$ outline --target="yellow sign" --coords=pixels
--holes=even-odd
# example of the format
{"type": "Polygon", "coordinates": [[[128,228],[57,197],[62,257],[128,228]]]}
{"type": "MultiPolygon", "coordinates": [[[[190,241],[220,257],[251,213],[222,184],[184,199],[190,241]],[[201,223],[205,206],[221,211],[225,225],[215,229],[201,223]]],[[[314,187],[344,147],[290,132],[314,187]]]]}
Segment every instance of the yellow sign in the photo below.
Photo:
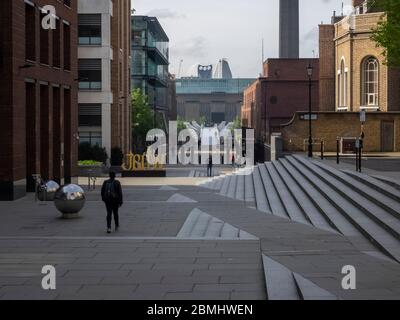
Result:
{"type": "Polygon", "coordinates": [[[130,153],[126,155],[126,161],[122,166],[122,170],[127,171],[134,171],[155,170],[165,170],[164,166],[161,163],[160,165],[157,161],[154,165],[149,164],[146,160],[146,154],[142,154],[142,155],[130,153]]]}

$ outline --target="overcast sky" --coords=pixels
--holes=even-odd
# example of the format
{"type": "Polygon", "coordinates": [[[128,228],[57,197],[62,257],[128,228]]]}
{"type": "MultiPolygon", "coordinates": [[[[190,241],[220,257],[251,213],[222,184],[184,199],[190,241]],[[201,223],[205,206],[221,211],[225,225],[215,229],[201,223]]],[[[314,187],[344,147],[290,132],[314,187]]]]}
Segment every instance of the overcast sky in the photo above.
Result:
{"type": "MultiPolygon", "coordinates": [[[[262,39],[264,39],[265,47],[265,58],[271,58],[278,57],[279,6],[279,0],[133,0],[132,3],[137,15],[149,15],[158,17],[170,40],[170,72],[178,73],[180,60],[183,59],[182,76],[191,75],[194,64],[214,64],[221,58],[228,58],[234,77],[257,77],[261,71],[262,51],[262,39]]],[[[300,47],[301,57],[312,57],[314,49],[318,55],[318,24],[322,22],[329,23],[334,9],[340,14],[343,1],[347,5],[351,4],[351,0],[300,0],[300,47]]]]}

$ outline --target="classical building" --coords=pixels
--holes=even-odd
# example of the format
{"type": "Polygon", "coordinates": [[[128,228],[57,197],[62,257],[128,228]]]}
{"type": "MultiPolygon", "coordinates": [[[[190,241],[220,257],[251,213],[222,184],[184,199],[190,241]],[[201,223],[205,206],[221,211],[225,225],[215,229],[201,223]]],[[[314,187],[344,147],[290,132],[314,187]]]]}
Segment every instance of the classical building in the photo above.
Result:
{"type": "Polygon", "coordinates": [[[77,5],[75,1],[65,0],[61,1],[51,0],[1,0],[0,5],[0,125],[2,132],[0,139],[0,200],[14,200],[24,196],[27,191],[34,191],[34,182],[33,175],[40,175],[44,180],[53,179],[63,184],[70,182],[76,174],[78,134],[77,127],[78,112],[77,103],[77,5]],[[57,11],[50,17],[55,18],[53,29],[42,28],[42,20],[47,17],[49,12],[42,12],[42,8],[50,4],[57,11]]]}
{"type": "Polygon", "coordinates": [[[168,72],[169,66],[169,39],[157,18],[145,16],[138,16],[132,15],[132,68],[131,72],[132,84],[132,89],[141,89],[144,94],[148,96],[149,104],[152,109],[157,113],[159,118],[163,119],[166,128],[168,128],[168,116],[170,107],[168,104],[168,84],[171,79],[168,72]]]}
{"type": "Polygon", "coordinates": [[[354,14],[348,17],[334,17],[332,25],[320,25],[320,53],[321,65],[324,69],[321,75],[325,79],[321,81],[321,102],[322,110],[330,111],[359,112],[360,110],[386,112],[391,111],[400,111],[399,70],[387,66],[382,51],[371,38],[373,29],[377,26],[378,22],[385,18],[384,13],[369,7],[366,1],[353,1],[356,10],[354,14]],[[331,98],[335,97],[334,105],[331,98]]]}
{"type": "Polygon", "coordinates": [[[307,72],[307,66],[311,64],[313,68],[312,85],[312,110],[315,111],[319,109],[319,94],[318,89],[319,67],[319,59],[268,59],[264,64],[264,74],[249,87],[244,92],[244,102],[242,108],[242,123],[243,127],[255,129],[255,137],[258,142],[269,144],[271,134],[280,132],[280,126],[285,123],[289,122],[297,111],[307,111],[309,107],[309,92],[308,88],[309,80],[307,72]]]}
{"type": "MultiPolygon", "coordinates": [[[[382,19],[386,19],[384,12],[369,6],[369,1],[353,1],[354,13],[346,17],[333,16],[331,24],[320,25],[320,112],[315,114],[313,124],[313,136],[316,141],[324,141],[326,151],[336,151],[336,139],[339,139],[340,152],[349,153],[354,152],[357,139],[364,135],[364,152],[400,152],[400,77],[399,68],[387,67],[382,51],[371,38],[374,29],[382,19]],[[362,124],[360,120],[360,111],[366,111],[366,122],[362,124]]],[[[284,150],[289,151],[304,151],[304,142],[308,134],[308,125],[304,118],[304,114],[300,112],[295,114],[291,122],[281,127],[284,143],[284,150]]]]}
{"type": "Polygon", "coordinates": [[[79,99],[79,135],[81,143],[88,142],[93,145],[98,144],[106,149],[108,156],[111,156],[111,148],[119,147],[125,154],[131,150],[131,109],[130,86],[130,55],[131,23],[130,0],[113,1],[109,0],[78,0],[78,39],[79,99]]]}

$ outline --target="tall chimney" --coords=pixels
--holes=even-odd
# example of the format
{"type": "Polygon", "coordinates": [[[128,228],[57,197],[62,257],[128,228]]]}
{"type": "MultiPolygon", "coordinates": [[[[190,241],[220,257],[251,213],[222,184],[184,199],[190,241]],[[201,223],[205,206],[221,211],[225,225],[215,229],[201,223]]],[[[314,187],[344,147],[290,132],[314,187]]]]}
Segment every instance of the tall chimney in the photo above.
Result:
{"type": "Polygon", "coordinates": [[[299,58],[299,0],[280,0],[280,34],[279,57],[282,58],[290,58],[295,59],[299,58]]]}

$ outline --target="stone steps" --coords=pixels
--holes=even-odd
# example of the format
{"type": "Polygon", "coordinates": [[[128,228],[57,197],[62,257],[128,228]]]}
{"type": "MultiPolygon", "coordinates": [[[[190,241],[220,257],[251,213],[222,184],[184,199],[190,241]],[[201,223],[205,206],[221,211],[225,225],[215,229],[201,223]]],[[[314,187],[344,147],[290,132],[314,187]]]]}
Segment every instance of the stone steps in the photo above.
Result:
{"type": "MultiPolygon", "coordinates": [[[[347,170],[343,170],[341,171],[352,177],[360,181],[362,184],[367,185],[371,188],[372,188],[379,192],[396,201],[397,205],[400,201],[400,184],[398,188],[390,185],[390,183],[386,183],[379,179],[360,173],[353,171],[347,170]]],[[[392,183],[396,183],[394,180],[392,183]]]]}
{"type": "Polygon", "coordinates": [[[267,170],[266,166],[263,164],[258,166],[261,176],[261,177],[269,204],[272,212],[275,215],[284,218],[289,218],[289,216],[285,208],[274,184],[267,170]]]}
{"type": "Polygon", "coordinates": [[[397,238],[392,235],[382,224],[368,216],[365,212],[361,210],[345,197],[342,196],[338,191],[337,187],[330,185],[317,174],[322,174],[315,165],[302,159],[295,157],[286,157],[289,161],[307,176],[312,177],[309,180],[320,193],[345,217],[355,227],[373,244],[380,250],[397,261],[400,261],[400,243],[397,238]]]}
{"type": "Polygon", "coordinates": [[[264,255],[263,256],[263,262],[266,285],[268,300],[339,300],[336,296],[321,288],[307,279],[298,274],[293,272],[283,265],[264,255]]]}
{"type": "MultiPolygon", "coordinates": [[[[328,168],[322,169],[321,164],[317,165],[299,156],[295,156],[295,159],[307,167],[311,169],[313,173],[334,189],[338,195],[352,203],[354,207],[358,208],[362,212],[371,219],[384,228],[396,238],[400,241],[400,220],[396,217],[393,216],[392,212],[389,212],[381,206],[385,206],[377,200],[373,201],[374,197],[372,195],[367,197],[366,192],[362,191],[358,181],[350,181],[352,178],[348,177],[350,182],[342,182],[346,180],[340,175],[345,175],[339,171],[335,172],[335,168],[328,168]],[[331,176],[335,174],[335,178],[331,176]]],[[[381,194],[380,201],[382,201],[381,198],[385,196],[381,194]]],[[[368,189],[366,185],[364,189],[368,189]]]]}
{"type": "Polygon", "coordinates": [[[303,211],[294,197],[292,191],[281,177],[276,168],[272,163],[265,163],[268,172],[273,182],[278,195],[284,208],[291,220],[301,223],[306,224],[311,224],[310,221],[303,211]]]}
{"type": "Polygon", "coordinates": [[[294,197],[298,206],[307,217],[310,222],[315,226],[321,229],[336,233],[338,230],[337,226],[332,221],[325,213],[321,207],[328,207],[332,206],[327,202],[325,204],[317,204],[319,196],[312,188],[310,184],[296,172],[294,172],[294,168],[288,163],[286,159],[282,159],[282,161],[273,163],[281,175],[282,179],[285,181],[288,188],[294,197]],[[314,197],[318,198],[313,201],[314,197]]]}
{"type": "Polygon", "coordinates": [[[271,214],[300,223],[313,226],[326,231],[343,234],[358,247],[365,251],[379,252],[394,260],[400,261],[400,184],[398,190],[392,180],[388,181],[356,173],[343,172],[330,167],[319,161],[311,160],[295,155],[284,158],[272,163],[259,164],[251,170],[239,170],[230,175],[217,178],[205,186],[223,195],[237,200],[244,201],[247,205],[267,214],[271,214]]]}
{"type": "MultiPolygon", "coordinates": [[[[400,192],[392,193],[392,197],[388,196],[389,192],[385,190],[379,191],[379,186],[374,184],[372,179],[364,178],[360,175],[358,179],[351,175],[335,169],[320,162],[314,161],[314,163],[335,178],[346,185],[353,190],[367,199],[374,204],[378,206],[385,211],[385,213],[389,212],[392,216],[396,218],[400,227],[400,192]],[[371,186],[371,185],[375,185],[375,188],[371,186]]],[[[368,203],[368,207],[370,207],[371,203],[368,203]]],[[[372,211],[376,208],[371,207],[372,211]]]]}
{"type": "Polygon", "coordinates": [[[185,239],[212,239],[241,240],[253,240],[258,238],[225,222],[206,213],[198,209],[194,209],[189,215],[178,234],[176,238],[185,239]]]}
{"type": "Polygon", "coordinates": [[[400,182],[394,179],[387,177],[375,175],[372,177],[388,185],[398,190],[400,190],[400,182]]]}

